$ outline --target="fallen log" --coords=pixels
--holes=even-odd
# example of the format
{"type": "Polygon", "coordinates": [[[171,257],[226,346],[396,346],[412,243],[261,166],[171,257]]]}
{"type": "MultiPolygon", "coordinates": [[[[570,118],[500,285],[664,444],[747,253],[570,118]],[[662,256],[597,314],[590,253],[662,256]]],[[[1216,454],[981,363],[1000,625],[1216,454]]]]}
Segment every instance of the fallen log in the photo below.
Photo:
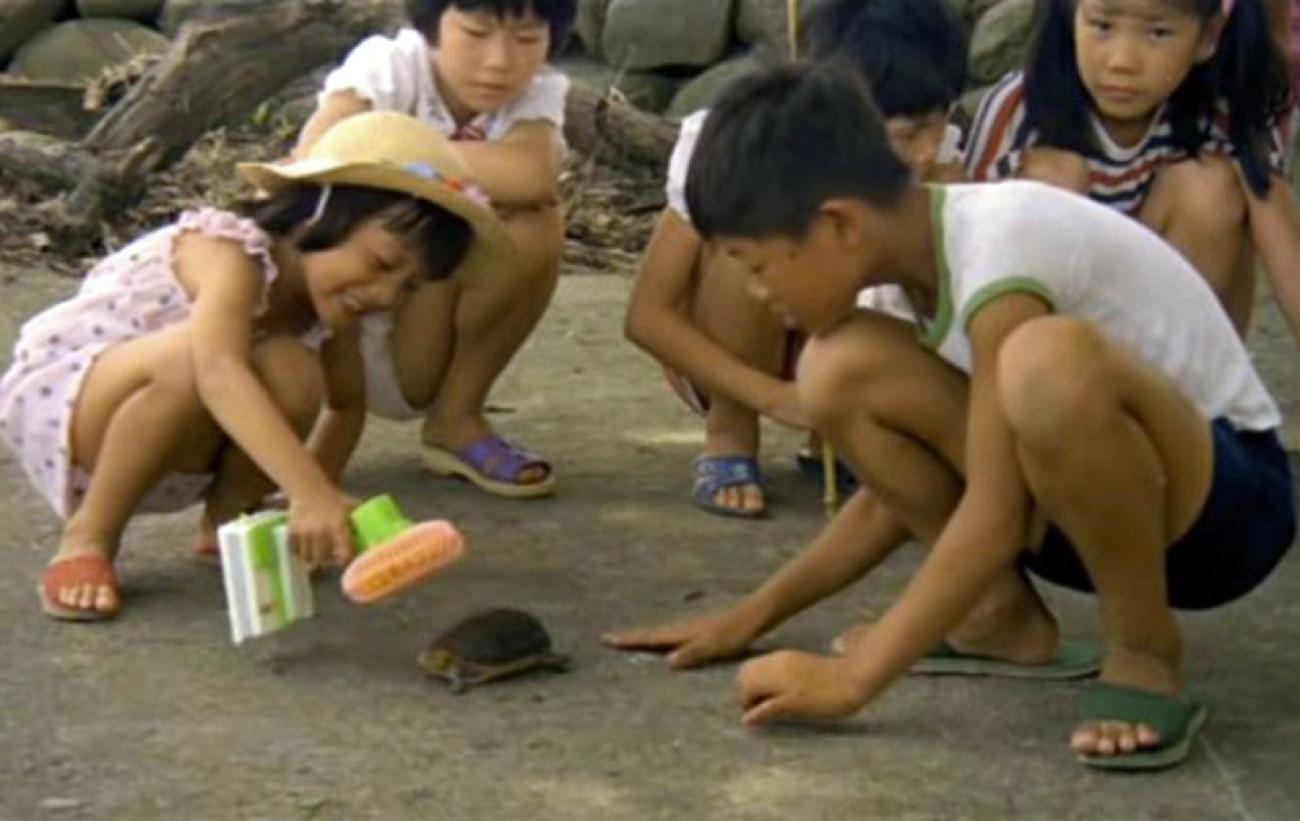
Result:
{"type": "Polygon", "coordinates": [[[146,176],[173,163],[212,127],[248,116],[264,100],[319,65],[337,59],[364,36],[392,21],[393,3],[386,0],[282,0],[252,11],[187,25],[160,60],[107,113],[82,140],[44,148],[46,168],[31,168],[32,150],[0,137],[0,169],[19,176],[57,182],[68,193],[67,216],[70,223],[82,222],[92,230],[103,216],[131,204],[139,197],[146,176]]]}

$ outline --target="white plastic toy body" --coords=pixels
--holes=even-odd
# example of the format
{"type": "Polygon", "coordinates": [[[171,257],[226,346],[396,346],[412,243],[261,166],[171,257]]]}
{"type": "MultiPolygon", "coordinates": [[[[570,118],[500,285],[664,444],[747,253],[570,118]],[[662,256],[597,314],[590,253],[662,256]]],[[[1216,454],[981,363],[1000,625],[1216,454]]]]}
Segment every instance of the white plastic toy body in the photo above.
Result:
{"type": "Polygon", "coordinates": [[[287,541],[287,515],[282,511],[267,511],[239,518],[218,528],[222,570],[233,642],[238,645],[250,638],[262,636],[314,615],[314,603],[307,564],[289,551],[287,541]]]}

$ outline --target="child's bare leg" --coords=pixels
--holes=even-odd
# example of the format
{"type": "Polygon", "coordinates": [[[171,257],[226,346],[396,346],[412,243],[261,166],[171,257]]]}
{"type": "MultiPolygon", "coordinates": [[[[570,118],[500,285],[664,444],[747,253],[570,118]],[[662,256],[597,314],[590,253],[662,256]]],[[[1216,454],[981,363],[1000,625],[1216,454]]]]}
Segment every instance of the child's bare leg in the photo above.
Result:
{"type": "MultiPolygon", "coordinates": [[[[777,375],[781,367],[787,331],[768,309],[749,295],[744,273],[726,258],[706,251],[702,254],[694,305],[695,317],[701,329],[715,341],[747,363],[770,374],[777,375]]],[[[756,456],[759,450],[760,436],[759,416],[756,411],[726,396],[715,393],[709,396],[709,409],[706,416],[706,437],[703,453],[707,456],[756,456]]],[[[751,484],[720,489],[713,502],[730,509],[756,512],[764,509],[765,501],[761,485],[751,484]]]]}
{"type": "MultiPolygon", "coordinates": [[[[1102,680],[1172,695],[1180,691],[1181,638],[1167,599],[1164,557],[1166,548],[1192,525],[1209,490],[1213,456],[1208,423],[1168,380],[1131,354],[1112,345],[1090,324],[1073,318],[1047,317],[1025,324],[1005,342],[1000,362],[1002,399],[1017,440],[1025,475],[1046,516],[1066,533],[1085,564],[1099,598],[1107,645],[1102,680]]],[[[1070,743],[1077,752],[1105,755],[1127,752],[1158,742],[1152,730],[1116,721],[1079,726],[1070,743]]]]}
{"type": "MultiPolygon", "coordinates": [[[[799,362],[798,384],[801,400],[815,424],[848,462],[867,490],[887,505],[922,543],[932,544],[947,523],[962,493],[968,385],[966,376],[917,346],[912,326],[890,318],[863,312],[830,335],[810,340],[799,362]]],[[[1059,637],[1055,622],[1030,584],[1015,567],[1007,567],[948,639],[957,649],[1024,664],[1040,664],[1051,660],[1059,637]]]]}
{"type": "MultiPolygon", "coordinates": [[[[219,449],[220,435],[199,401],[186,329],[181,328],[126,342],[106,350],[91,368],[79,397],[72,421],[71,440],[73,462],[92,476],[86,495],[66,522],[54,561],[78,555],[95,554],[114,559],[126,524],[139,503],[163,475],[171,471],[203,473],[219,449]]],[[[117,593],[110,586],[81,584],[60,588],[54,595],[61,606],[111,613],[118,608],[117,593]]]]}
{"type": "Polygon", "coordinates": [[[1207,156],[1170,165],[1160,170],[1138,215],[1139,220],[1161,235],[1197,269],[1211,286],[1240,332],[1248,328],[1252,312],[1256,281],[1253,256],[1246,224],[1246,204],[1241,182],[1231,161],[1219,156],[1207,156]]]}
{"type": "MultiPolygon", "coordinates": [[[[288,337],[275,337],[264,342],[255,349],[252,357],[254,369],[276,405],[302,439],[306,439],[320,411],[324,392],[323,378],[318,358],[298,341],[288,337]]],[[[200,531],[200,551],[216,549],[215,528],[259,503],[275,488],[274,484],[240,448],[226,439],[217,460],[215,480],[207,493],[200,531]]]]}
{"type": "MultiPolygon", "coordinates": [[[[423,436],[427,443],[458,450],[491,433],[483,408],[492,385],[534,329],[549,304],[557,284],[564,239],[562,214],[558,207],[519,212],[506,218],[507,228],[517,246],[516,266],[491,272],[461,285],[455,311],[455,336],[449,364],[426,415],[423,436]]],[[[544,480],[549,470],[543,466],[527,468],[517,479],[524,484],[544,480]]]]}

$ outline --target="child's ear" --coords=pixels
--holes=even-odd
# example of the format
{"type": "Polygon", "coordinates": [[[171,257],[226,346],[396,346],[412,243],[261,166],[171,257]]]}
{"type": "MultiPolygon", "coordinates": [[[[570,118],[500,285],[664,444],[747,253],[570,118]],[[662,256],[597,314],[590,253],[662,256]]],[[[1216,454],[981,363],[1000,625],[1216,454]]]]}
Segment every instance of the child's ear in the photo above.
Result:
{"type": "Polygon", "coordinates": [[[856,251],[864,243],[868,230],[868,216],[865,212],[863,204],[855,200],[846,198],[831,198],[822,203],[818,210],[817,219],[824,224],[834,242],[844,251],[856,251]]]}
{"type": "Polygon", "coordinates": [[[1199,64],[1207,62],[1213,58],[1219,46],[1221,38],[1226,26],[1227,18],[1222,15],[1218,15],[1203,27],[1195,56],[1195,62],[1199,64]]]}

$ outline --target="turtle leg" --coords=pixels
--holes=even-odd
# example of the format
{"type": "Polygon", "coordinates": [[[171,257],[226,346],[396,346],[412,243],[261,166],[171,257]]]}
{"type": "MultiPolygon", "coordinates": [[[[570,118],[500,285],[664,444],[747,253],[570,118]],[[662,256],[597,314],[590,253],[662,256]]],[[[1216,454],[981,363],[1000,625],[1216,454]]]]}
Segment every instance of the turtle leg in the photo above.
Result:
{"type": "Polygon", "coordinates": [[[465,692],[467,688],[466,683],[459,668],[454,667],[447,671],[447,679],[450,691],[456,694],[461,694],[465,692]]]}
{"type": "Polygon", "coordinates": [[[572,668],[572,661],[571,657],[565,654],[555,653],[548,653],[540,660],[539,665],[557,672],[565,672],[572,668]]]}

